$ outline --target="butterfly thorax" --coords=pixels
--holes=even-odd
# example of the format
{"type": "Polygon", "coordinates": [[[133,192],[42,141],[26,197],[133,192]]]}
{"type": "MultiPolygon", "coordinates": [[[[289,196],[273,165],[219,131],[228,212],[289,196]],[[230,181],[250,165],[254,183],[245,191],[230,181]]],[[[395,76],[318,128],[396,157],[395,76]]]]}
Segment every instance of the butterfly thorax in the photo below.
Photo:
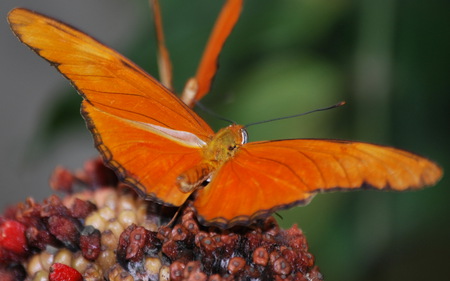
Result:
{"type": "Polygon", "coordinates": [[[206,145],[203,150],[204,158],[212,162],[217,162],[219,165],[223,163],[235,154],[237,148],[239,147],[247,141],[247,133],[242,125],[233,124],[218,131],[214,137],[206,145]]]}
{"type": "Polygon", "coordinates": [[[193,168],[188,170],[177,177],[177,182],[181,191],[186,192],[192,192],[204,182],[211,177],[214,172],[227,161],[234,156],[240,146],[247,142],[247,133],[245,129],[242,125],[233,124],[218,131],[208,143],[202,148],[203,158],[204,160],[198,165],[193,168]]]}

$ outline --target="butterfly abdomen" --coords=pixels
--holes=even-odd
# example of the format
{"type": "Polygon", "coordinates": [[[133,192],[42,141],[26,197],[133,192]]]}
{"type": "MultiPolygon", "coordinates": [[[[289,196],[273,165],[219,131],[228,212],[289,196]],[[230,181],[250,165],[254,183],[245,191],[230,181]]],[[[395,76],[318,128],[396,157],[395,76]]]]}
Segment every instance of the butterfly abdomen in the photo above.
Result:
{"type": "Polygon", "coordinates": [[[177,183],[178,187],[181,191],[186,193],[194,191],[198,187],[206,180],[210,177],[211,174],[216,168],[209,163],[203,162],[193,168],[188,170],[177,177],[177,183]]]}

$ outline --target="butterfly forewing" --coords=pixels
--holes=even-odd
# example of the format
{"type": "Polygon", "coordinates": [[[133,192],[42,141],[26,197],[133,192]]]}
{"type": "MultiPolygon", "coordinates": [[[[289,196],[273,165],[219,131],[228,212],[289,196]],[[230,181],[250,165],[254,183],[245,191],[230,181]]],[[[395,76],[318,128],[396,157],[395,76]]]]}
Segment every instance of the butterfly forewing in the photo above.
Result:
{"type": "Polygon", "coordinates": [[[60,72],[70,80],[88,102],[104,111],[120,117],[157,125],[177,130],[190,132],[205,140],[214,133],[203,120],[172,93],[133,63],[113,50],[100,43],[87,35],[67,25],[37,13],[24,9],[19,8],[11,11],[8,18],[14,32],[22,42],[30,47],[41,56],[57,67],[60,72]]]}
{"type": "Polygon", "coordinates": [[[70,80],[84,98],[82,112],[94,137],[96,144],[107,164],[116,170],[122,179],[161,202],[172,205],[181,205],[190,194],[180,192],[175,185],[177,176],[201,161],[200,146],[213,135],[212,129],[195,113],[173,94],[129,60],[83,33],[65,24],[28,10],[19,8],[11,11],[8,18],[14,32],[20,40],[53,65],[66,77],[70,80]]]}

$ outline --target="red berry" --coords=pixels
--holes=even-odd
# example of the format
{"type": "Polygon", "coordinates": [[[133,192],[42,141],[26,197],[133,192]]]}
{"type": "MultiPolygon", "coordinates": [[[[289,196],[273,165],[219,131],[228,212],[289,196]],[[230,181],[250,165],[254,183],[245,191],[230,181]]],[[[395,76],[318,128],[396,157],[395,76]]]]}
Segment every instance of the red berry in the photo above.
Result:
{"type": "Polygon", "coordinates": [[[27,247],[27,243],[26,239],[25,232],[26,227],[22,223],[12,220],[5,220],[0,227],[0,246],[6,250],[13,252],[16,254],[22,254],[26,252],[27,247]]]}
{"type": "Polygon", "coordinates": [[[81,281],[83,280],[82,276],[78,271],[71,267],[61,263],[54,263],[50,268],[49,280],[52,281],[81,281]]]}

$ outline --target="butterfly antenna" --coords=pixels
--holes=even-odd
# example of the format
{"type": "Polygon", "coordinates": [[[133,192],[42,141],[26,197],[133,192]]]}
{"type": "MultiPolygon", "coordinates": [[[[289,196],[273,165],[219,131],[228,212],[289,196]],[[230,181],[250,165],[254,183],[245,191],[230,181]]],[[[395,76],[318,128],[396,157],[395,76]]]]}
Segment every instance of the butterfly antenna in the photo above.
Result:
{"type": "Polygon", "coordinates": [[[254,125],[275,121],[303,116],[309,114],[321,111],[323,111],[339,107],[344,105],[347,103],[344,101],[342,101],[338,103],[331,106],[326,107],[317,109],[302,113],[288,116],[271,119],[267,120],[261,121],[256,122],[245,125],[245,128],[247,128],[254,125]]]}
{"type": "Polygon", "coordinates": [[[213,116],[218,119],[232,124],[236,124],[237,123],[233,121],[222,116],[211,110],[205,106],[201,103],[197,101],[195,105],[199,107],[198,108],[212,116],[213,116]]]}
{"type": "Polygon", "coordinates": [[[273,214],[276,215],[279,219],[284,220],[284,218],[280,213],[276,212],[273,214]]]}

